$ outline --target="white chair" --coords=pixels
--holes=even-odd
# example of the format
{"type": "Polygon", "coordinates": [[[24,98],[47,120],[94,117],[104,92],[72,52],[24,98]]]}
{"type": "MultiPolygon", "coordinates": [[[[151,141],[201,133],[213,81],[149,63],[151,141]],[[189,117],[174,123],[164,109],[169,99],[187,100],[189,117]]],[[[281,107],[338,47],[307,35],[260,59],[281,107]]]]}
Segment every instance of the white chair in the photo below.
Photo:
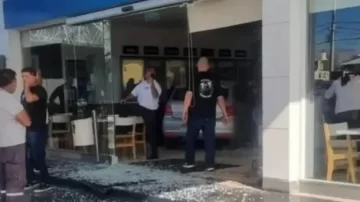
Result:
{"type": "Polygon", "coordinates": [[[53,135],[63,135],[62,139],[68,144],[70,144],[71,140],[71,122],[71,118],[72,114],[71,113],[67,113],[65,114],[56,114],[49,117],[49,142],[50,148],[54,148],[54,144],[53,146],[54,140],[53,135]],[[67,128],[63,129],[53,129],[53,124],[65,124],[67,128]]]}

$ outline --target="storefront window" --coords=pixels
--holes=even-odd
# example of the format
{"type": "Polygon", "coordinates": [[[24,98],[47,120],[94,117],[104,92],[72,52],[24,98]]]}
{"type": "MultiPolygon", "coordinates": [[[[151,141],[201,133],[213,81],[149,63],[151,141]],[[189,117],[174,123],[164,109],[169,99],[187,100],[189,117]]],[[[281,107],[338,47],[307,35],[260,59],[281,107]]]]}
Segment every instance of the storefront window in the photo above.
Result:
{"type": "Polygon", "coordinates": [[[75,152],[98,157],[99,161],[101,156],[107,158],[110,151],[112,151],[113,145],[109,144],[114,130],[112,125],[114,118],[108,118],[114,116],[113,97],[112,70],[111,63],[110,30],[107,21],[103,21],[74,26],[62,25],[35,30],[23,31],[22,36],[23,54],[25,67],[32,67],[37,69],[41,73],[42,83],[48,94],[49,139],[49,148],[57,150],[75,152]]]}
{"type": "Polygon", "coordinates": [[[356,173],[352,171],[357,167],[357,163],[358,158],[354,155],[360,148],[356,139],[360,139],[360,40],[360,2],[349,0],[309,0],[309,13],[310,46],[309,75],[310,79],[308,83],[311,90],[310,96],[309,115],[307,123],[310,129],[307,138],[307,177],[312,178],[331,181],[346,182],[356,182],[356,173]]]}

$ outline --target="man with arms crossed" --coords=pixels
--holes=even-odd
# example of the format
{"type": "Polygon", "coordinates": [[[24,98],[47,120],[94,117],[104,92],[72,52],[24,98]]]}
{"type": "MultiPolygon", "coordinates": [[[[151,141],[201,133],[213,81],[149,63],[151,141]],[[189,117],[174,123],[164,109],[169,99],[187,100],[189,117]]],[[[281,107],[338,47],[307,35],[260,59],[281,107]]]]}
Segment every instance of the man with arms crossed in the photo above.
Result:
{"type": "Polygon", "coordinates": [[[25,200],[24,195],[24,189],[26,182],[26,175],[25,138],[25,127],[30,126],[31,122],[27,114],[18,100],[12,95],[15,91],[17,86],[16,73],[10,69],[0,70],[0,98],[1,102],[0,107],[0,186],[2,198],[5,193],[6,195],[6,202],[22,202],[25,200]]]}
{"type": "Polygon", "coordinates": [[[200,131],[202,131],[204,140],[206,154],[205,158],[206,166],[206,170],[213,171],[215,163],[215,140],[216,112],[216,104],[218,103],[221,109],[226,124],[228,121],[228,117],[226,111],[226,106],[224,98],[221,94],[221,88],[219,79],[210,70],[208,59],[204,57],[199,59],[197,66],[197,73],[195,73],[193,80],[193,84],[189,89],[185,96],[184,103],[183,113],[182,117],[184,122],[187,123],[186,143],[185,162],[184,168],[193,168],[195,165],[195,144],[200,131]]]}
{"type": "Polygon", "coordinates": [[[48,191],[51,187],[47,184],[48,180],[48,171],[45,158],[47,157],[45,151],[47,142],[47,138],[48,134],[46,121],[47,115],[47,93],[45,89],[39,84],[36,69],[30,68],[24,68],[22,71],[22,75],[24,82],[25,87],[21,97],[22,97],[22,103],[26,111],[29,115],[32,123],[27,129],[26,134],[27,158],[27,188],[35,187],[38,184],[34,178],[34,167],[40,171],[40,185],[36,187],[37,188],[33,191],[38,192],[48,191]]]}
{"type": "Polygon", "coordinates": [[[153,68],[147,68],[144,76],[144,80],[137,85],[132,91],[130,95],[125,98],[122,102],[125,103],[129,99],[136,96],[139,106],[139,113],[143,118],[145,124],[146,130],[146,139],[149,152],[150,150],[150,155],[147,156],[148,161],[149,160],[158,158],[157,137],[156,130],[156,118],[155,113],[159,106],[159,98],[161,94],[161,88],[157,81],[154,79],[155,73],[153,68]]]}

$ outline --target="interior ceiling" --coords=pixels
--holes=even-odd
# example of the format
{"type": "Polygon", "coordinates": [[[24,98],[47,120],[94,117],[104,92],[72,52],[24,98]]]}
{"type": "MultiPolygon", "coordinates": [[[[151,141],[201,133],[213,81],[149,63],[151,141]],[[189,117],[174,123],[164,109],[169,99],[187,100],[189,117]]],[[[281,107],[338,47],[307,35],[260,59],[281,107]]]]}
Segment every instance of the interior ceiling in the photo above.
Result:
{"type": "Polygon", "coordinates": [[[166,8],[150,11],[145,12],[138,14],[116,18],[112,22],[122,24],[127,24],[135,26],[149,27],[170,28],[180,28],[187,27],[187,12],[186,7],[181,7],[177,6],[177,7],[166,8]]]}

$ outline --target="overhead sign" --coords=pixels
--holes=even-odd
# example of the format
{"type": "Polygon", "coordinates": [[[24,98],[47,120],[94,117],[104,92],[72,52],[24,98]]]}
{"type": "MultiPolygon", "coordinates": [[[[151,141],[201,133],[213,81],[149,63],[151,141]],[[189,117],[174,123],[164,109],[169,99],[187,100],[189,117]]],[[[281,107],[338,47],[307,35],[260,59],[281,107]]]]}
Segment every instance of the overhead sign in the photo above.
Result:
{"type": "Polygon", "coordinates": [[[243,50],[235,50],[235,57],[239,57],[243,58],[247,57],[247,51],[243,50]]]}
{"type": "Polygon", "coordinates": [[[156,46],[145,46],[143,52],[144,50],[144,55],[159,55],[159,48],[156,46]]]}
{"type": "Polygon", "coordinates": [[[232,55],[232,53],[230,49],[219,49],[218,53],[219,57],[231,57],[232,55]]]}
{"type": "Polygon", "coordinates": [[[169,56],[178,56],[179,54],[179,48],[175,47],[165,47],[164,50],[164,55],[169,56]]]}
{"type": "Polygon", "coordinates": [[[128,45],[130,46],[123,46],[123,54],[125,54],[138,55],[139,53],[139,48],[138,46],[134,46],[128,45]]]}
{"type": "Polygon", "coordinates": [[[210,57],[214,57],[215,56],[215,52],[214,49],[206,48],[202,48],[201,51],[201,56],[210,57]]]}

